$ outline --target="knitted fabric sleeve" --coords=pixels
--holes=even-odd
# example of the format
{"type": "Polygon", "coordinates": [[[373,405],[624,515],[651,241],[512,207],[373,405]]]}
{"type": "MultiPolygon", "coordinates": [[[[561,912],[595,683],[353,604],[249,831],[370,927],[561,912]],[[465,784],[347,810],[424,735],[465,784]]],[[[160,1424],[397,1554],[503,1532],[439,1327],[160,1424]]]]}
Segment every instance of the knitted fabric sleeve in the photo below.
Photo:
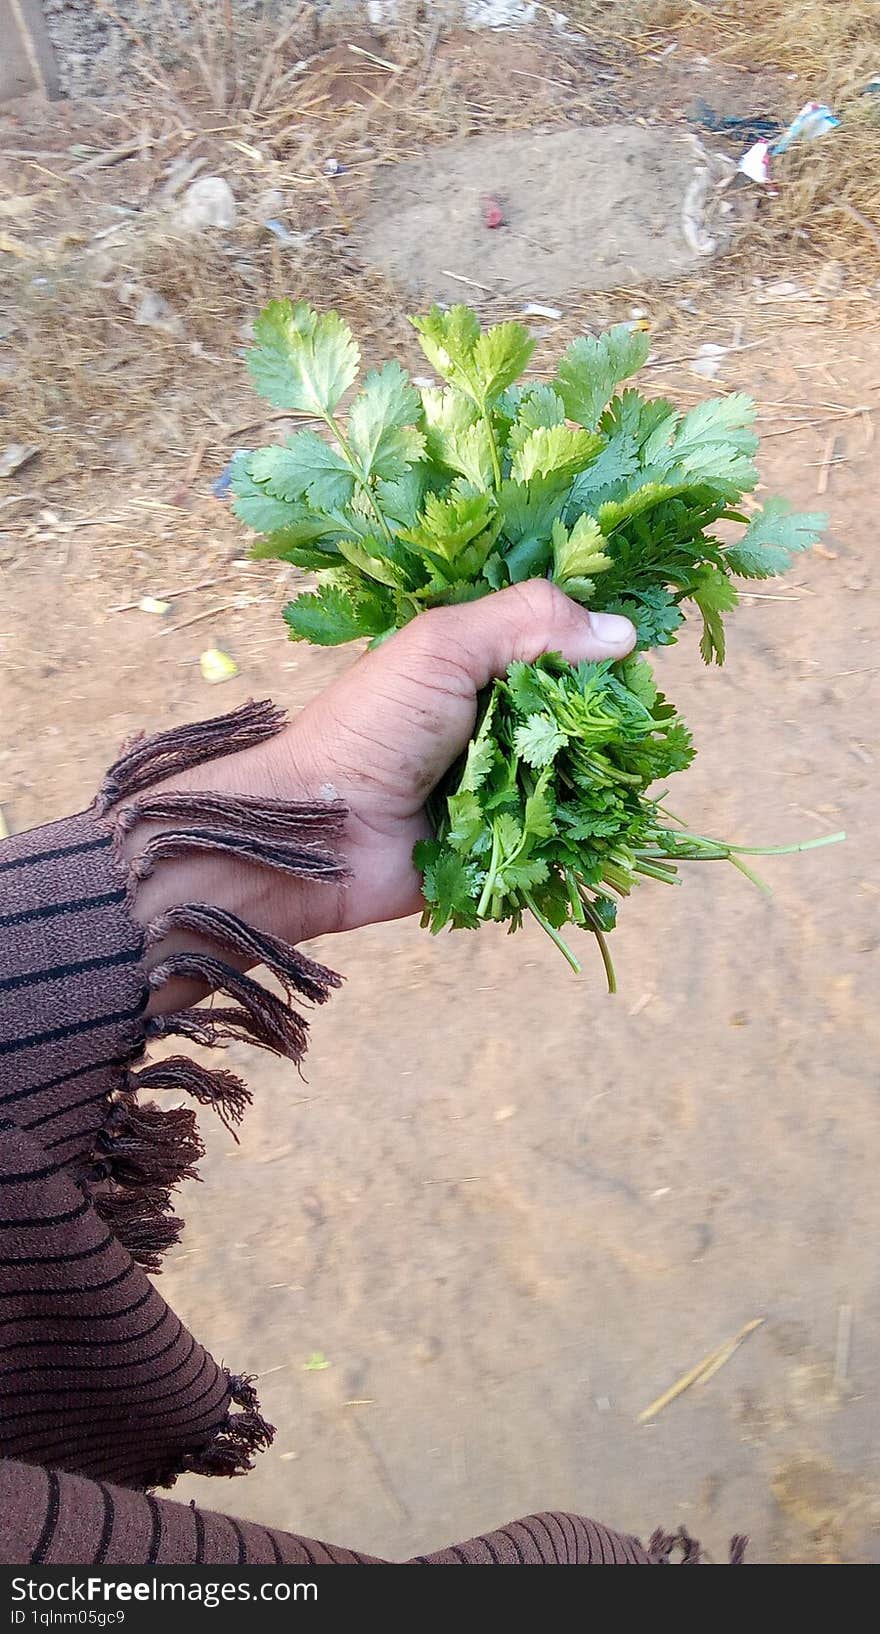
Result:
{"type": "Polygon", "coordinates": [[[208,1071],[183,1055],[141,1066],[150,1038],[175,1035],[209,1044],[230,1036],[252,1040],[297,1063],[305,1051],[308,1027],[298,1001],[323,1002],[339,979],[287,945],[211,904],[181,903],[143,929],[131,911],[139,883],[163,858],[207,850],[249,859],[310,884],[345,876],[335,848],[345,811],[338,804],[292,805],[221,796],[153,792],[161,781],[200,762],[262,742],[280,729],[284,716],[270,704],[250,704],[230,715],[138,741],[112,766],[90,811],[7,840],[0,848],[0,1456],[142,1488],[168,1484],[183,1470],[236,1475],[250,1467],[253,1452],[271,1441],[250,1381],[220,1368],[175,1317],[148,1278],[183,1227],[171,1208],[175,1186],[194,1173],[201,1150],[193,1107],[159,1108],[149,1094],[168,1089],[216,1110],[229,1125],[239,1121],[250,1097],[245,1085],[228,1071],[208,1071]],[[144,1019],[150,991],[188,975],[231,1002],[144,1019]],[[209,940],[217,955],[175,953],[146,975],[146,949],[172,926],[209,940]],[[287,997],[272,993],[221,957],[227,949],[268,967],[279,977],[287,997]],[[122,840],[143,818],[151,837],[129,864],[122,861],[122,840]]]}
{"type": "MultiPolygon", "coordinates": [[[[208,1045],[230,1036],[251,1040],[297,1063],[306,1047],[308,1024],[300,1005],[324,1002],[339,978],[290,946],[210,903],[180,902],[143,928],[132,911],[139,882],[165,858],[205,850],[247,859],[301,880],[303,889],[345,878],[337,846],[346,811],[336,803],[290,805],[218,795],[167,793],[157,786],[176,772],[264,741],[280,729],[284,717],[269,704],[249,704],[231,715],[138,741],[113,765],[90,811],[6,841],[0,848],[0,1564],[372,1564],[368,1555],[156,1498],[146,1489],[171,1484],[179,1472],[240,1475],[272,1438],[249,1379],[228,1373],[189,1333],[149,1280],[182,1227],[171,1206],[176,1185],[194,1173],[201,1150],[193,1107],[159,1108],[148,1095],[171,1088],[236,1124],[250,1099],[245,1084],[226,1071],[209,1071],[182,1055],[144,1065],[149,1039],[174,1035],[208,1045]],[[229,1002],[145,1019],[151,991],[180,978],[194,979],[229,1002]],[[174,928],[218,951],[172,954],[147,974],[145,954],[174,928]],[[282,999],[225,960],[224,951],[270,968],[286,993],[282,999]],[[122,841],[143,822],[150,837],[126,864],[122,841]]],[[[649,1548],[578,1516],[545,1513],[412,1562],[416,1564],[648,1564],[665,1562],[677,1541],[686,1564],[701,1558],[692,1542],[657,1533],[649,1548]]]]}

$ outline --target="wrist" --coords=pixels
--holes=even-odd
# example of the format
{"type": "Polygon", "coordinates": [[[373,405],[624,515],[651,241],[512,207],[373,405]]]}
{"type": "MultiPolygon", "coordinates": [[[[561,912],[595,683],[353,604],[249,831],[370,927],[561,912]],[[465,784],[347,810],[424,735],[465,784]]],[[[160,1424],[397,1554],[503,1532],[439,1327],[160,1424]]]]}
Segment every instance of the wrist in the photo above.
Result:
{"type": "MultiPolygon", "coordinates": [[[[185,825],[164,817],[161,821],[147,815],[125,833],[122,844],[125,857],[136,866],[146,847],[184,826],[190,831],[188,843],[168,854],[159,853],[147,872],[141,875],[133,907],[134,916],[148,934],[147,966],[150,970],[176,952],[218,952],[208,941],[184,930],[159,928],[164,915],[185,903],[207,904],[234,915],[249,925],[293,945],[340,929],[344,913],[344,885],[340,880],[303,877],[271,866],[274,820],[259,837],[267,851],[267,861],[242,860],[231,846],[210,845],[203,849],[192,843],[193,832],[210,827],[209,796],[278,803],[291,808],[332,798],[293,727],[288,727],[270,742],[202,765],[165,781],[154,795],[184,797],[193,805],[185,825]],[[206,814],[199,813],[199,796],[205,797],[206,814]],[[157,937],[148,935],[154,925],[157,937]]],[[[172,983],[151,1001],[150,1013],[181,1008],[204,996],[190,983],[172,983]]],[[[339,839],[316,833],[314,841],[324,853],[337,847],[339,839]]],[[[249,960],[224,954],[240,971],[248,968],[249,960]]],[[[309,846],[311,834],[300,843],[309,846]]]]}

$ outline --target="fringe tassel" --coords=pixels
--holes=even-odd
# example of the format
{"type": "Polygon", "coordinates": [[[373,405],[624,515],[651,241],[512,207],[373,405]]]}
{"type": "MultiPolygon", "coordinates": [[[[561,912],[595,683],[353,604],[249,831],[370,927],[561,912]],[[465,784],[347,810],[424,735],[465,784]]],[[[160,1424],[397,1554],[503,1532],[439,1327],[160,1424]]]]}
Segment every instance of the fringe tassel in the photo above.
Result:
{"type": "Polygon", "coordinates": [[[682,1565],[701,1565],[703,1551],[698,1540],[692,1538],[683,1525],[675,1534],[664,1533],[662,1529],[656,1529],[650,1540],[648,1553],[651,1564],[660,1565],[671,1565],[670,1555],[675,1548],[681,1549],[681,1559],[676,1563],[682,1565]]]}
{"type": "Polygon", "coordinates": [[[176,728],[149,737],[139,736],[127,747],[106,774],[94,803],[96,815],[105,815],[114,805],[171,776],[222,755],[232,754],[267,741],[282,729],[286,721],[285,712],[267,700],[259,702],[249,702],[229,714],[176,728]]]}
{"type": "MultiPolygon", "coordinates": [[[[131,891],[160,859],[194,851],[222,851],[256,864],[315,881],[343,881],[350,871],[334,852],[348,813],[340,801],[293,804],[197,791],[145,793],[181,770],[267,742],[285,726],[286,714],[268,701],[248,703],[232,713],[133,741],[108,771],[92,808],[99,817],[112,812],[117,842],[142,822],[173,825],[149,838],[129,869],[131,891]]],[[[171,1190],[185,1178],[197,1178],[195,1165],[203,1153],[192,1108],[166,1109],[136,1100],[138,1091],[182,1090],[200,1104],[213,1106],[228,1128],[240,1121],[251,1096],[244,1083],[231,1072],[214,1071],[178,1056],[129,1073],[97,1140],[90,1169],[82,1178],[98,1213],[138,1264],[156,1274],[165,1251],[179,1239],[183,1222],[172,1213],[171,1190]]],[[[149,991],[177,978],[191,979],[230,996],[234,1005],[154,1017],[145,1025],[141,1039],[177,1034],[209,1047],[226,1037],[252,1041],[300,1063],[307,1042],[307,1022],[292,1007],[220,958],[192,952],[168,955],[149,976],[149,991]]],[[[188,931],[247,962],[264,964],[278,977],[287,995],[322,1004],[341,979],[279,939],[251,928],[235,915],[203,903],[175,905],[148,927],[144,943],[155,946],[173,929],[188,931]]],[[[254,1453],[271,1445],[275,1430],[261,1415],[251,1378],[229,1377],[230,1410],[207,1448],[157,1476],[150,1485],[169,1485],[180,1471],[233,1476],[252,1469],[254,1453]]],[[[140,1039],[132,1051],[131,1063],[144,1052],[140,1039]]]]}
{"type": "Polygon", "coordinates": [[[145,1089],[154,1092],[166,1090],[182,1090],[201,1104],[213,1108],[237,1141],[234,1126],[241,1122],[246,1108],[251,1102],[252,1096],[244,1082],[230,1071],[207,1069],[183,1056],[175,1056],[141,1070],[133,1081],[137,1090],[145,1089]]]}
{"type": "Polygon", "coordinates": [[[130,1186],[148,1194],[150,1190],[167,1191],[185,1179],[197,1177],[196,1164],[205,1151],[197,1132],[195,1112],[188,1108],[162,1109],[152,1104],[142,1106],[128,1096],[125,1100],[117,1102],[97,1140],[97,1147],[109,1165],[108,1177],[123,1187],[130,1186]]]}
{"type": "Polygon", "coordinates": [[[317,1004],[322,1004],[330,997],[330,990],[341,987],[341,978],[334,972],[310,959],[279,938],[257,930],[231,912],[208,904],[188,903],[172,907],[149,925],[146,933],[148,946],[162,942],[172,929],[185,930],[200,938],[223,946],[225,950],[239,954],[250,963],[264,965],[281,981],[289,997],[295,992],[317,1004]]]}
{"type": "Polygon", "coordinates": [[[224,1423],[208,1446],[196,1455],[187,1455],[182,1468],[190,1473],[231,1477],[243,1474],[253,1468],[253,1457],[256,1452],[268,1448],[274,1439],[275,1428],[262,1417],[258,1410],[258,1403],[252,1380],[248,1377],[231,1375],[229,1381],[231,1401],[243,1410],[237,1413],[229,1412],[224,1423]]]}
{"type": "Polygon", "coordinates": [[[187,1108],[163,1110],[153,1104],[139,1105],[130,1093],[136,1082],[129,1073],[124,1098],[115,1102],[105,1125],[96,1140],[95,1160],[86,1178],[94,1208],[138,1264],[155,1273],[160,1271],[163,1254],[179,1240],[184,1222],[172,1213],[171,1191],[183,1178],[198,1178],[195,1165],[204,1152],[196,1128],[195,1113],[187,1108]]]}
{"type": "Polygon", "coordinates": [[[160,792],[122,807],[115,818],[119,833],[126,836],[140,821],[169,823],[195,818],[199,823],[214,824],[239,832],[256,831],[263,838],[286,840],[297,838],[308,844],[317,832],[318,839],[329,837],[338,839],[344,828],[348,809],[342,801],[290,802],[205,791],[160,792]]]}
{"type": "Polygon", "coordinates": [[[169,1190],[129,1191],[118,1189],[93,1195],[92,1201],[96,1211],[131,1255],[132,1259],[146,1270],[156,1274],[161,1271],[163,1255],[180,1240],[184,1221],[170,1213],[171,1199],[169,1190]]]}
{"type": "Polygon", "coordinates": [[[243,1037],[297,1063],[301,1060],[307,1043],[308,1025],[305,1019],[279,998],[221,959],[202,953],[178,953],[171,955],[153,969],[148,978],[151,990],[156,991],[171,980],[188,979],[206,985],[212,992],[224,992],[238,1003],[238,1009],[187,1010],[170,1016],[156,1016],[147,1023],[148,1036],[154,1037],[181,1032],[199,1042],[213,1044],[219,1036],[243,1037]],[[192,1027],[180,1027],[180,1021],[186,1017],[192,1018],[192,1027]]]}
{"type": "Polygon", "coordinates": [[[266,841],[255,834],[230,830],[194,827],[186,830],[170,830],[158,833],[148,840],[130,865],[132,878],[138,881],[148,877],[157,861],[180,856],[191,851],[219,851],[234,855],[244,861],[264,866],[302,878],[323,881],[341,881],[348,876],[347,866],[334,855],[315,846],[307,849],[293,843],[279,840],[266,841]]]}

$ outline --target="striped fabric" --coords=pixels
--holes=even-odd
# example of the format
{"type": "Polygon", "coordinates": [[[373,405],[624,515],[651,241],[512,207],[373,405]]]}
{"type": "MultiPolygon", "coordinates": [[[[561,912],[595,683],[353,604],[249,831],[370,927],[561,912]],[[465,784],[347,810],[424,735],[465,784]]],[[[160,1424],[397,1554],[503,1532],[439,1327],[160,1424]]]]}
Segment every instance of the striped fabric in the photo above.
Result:
{"type": "Polygon", "coordinates": [[[144,1047],[143,934],[130,915],[126,877],[115,857],[108,823],[85,814],[6,841],[0,853],[0,1444],[6,1456],[144,1487],[168,1480],[189,1450],[196,1455],[224,1424],[231,1401],[227,1376],[192,1338],[94,1208],[89,1191],[101,1188],[101,1138],[129,1064],[144,1047]]]}
{"type": "MultiPolygon", "coordinates": [[[[180,1471],[240,1474],[273,1433],[259,1415],[250,1380],[228,1375],[191,1336],[145,1274],[180,1228],[170,1213],[172,1191],[200,1153],[191,1109],[164,1112],[143,1103],[140,1091],[174,1084],[234,1121],[248,1100],[246,1088],[229,1073],[211,1074],[180,1057],[134,1074],[149,1031],[206,1037],[206,1011],[192,1010],[144,1024],[148,991],[143,960],[145,941],[164,927],[139,928],[130,909],[139,865],[126,872],[117,855],[116,836],[135,821],[131,807],[103,814],[178,769],[270,736],[284,718],[268,705],[250,705],[226,718],[144,739],[115,764],[94,810],[4,842],[0,850],[0,1564],[370,1564],[373,1557],[156,1498],[146,1489],[169,1484],[180,1471]]],[[[204,795],[204,810],[175,795],[173,846],[237,850],[243,842],[266,863],[309,878],[343,873],[327,844],[340,830],[340,808],[265,808],[204,795]]],[[[542,1514],[418,1560],[419,1564],[649,1564],[667,1561],[676,1539],[657,1534],[650,1549],[574,1515],[542,1514]]],[[[200,970],[236,1000],[235,1008],[210,1012],[210,1022],[299,1059],[307,1024],[295,1011],[213,955],[200,970]]],[[[164,921],[215,933],[220,944],[262,958],[291,991],[322,1002],[337,978],[212,904],[183,904],[164,921]]],[[[687,1563],[700,1558],[697,1546],[680,1539],[687,1563]]],[[[186,955],[186,973],[199,975],[198,957],[186,955]]]]}

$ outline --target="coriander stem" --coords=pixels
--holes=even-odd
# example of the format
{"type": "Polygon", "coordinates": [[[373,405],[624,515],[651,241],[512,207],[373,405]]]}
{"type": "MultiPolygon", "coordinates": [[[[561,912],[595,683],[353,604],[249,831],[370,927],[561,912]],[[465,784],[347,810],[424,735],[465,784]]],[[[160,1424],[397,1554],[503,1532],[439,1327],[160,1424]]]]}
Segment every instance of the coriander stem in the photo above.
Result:
{"type": "Polygon", "coordinates": [[[486,878],[477,908],[477,914],[480,919],[484,918],[494,889],[499,857],[499,842],[497,830],[493,824],[493,840],[491,856],[486,878]]]}
{"type": "Polygon", "coordinates": [[[728,860],[752,883],[766,896],[771,896],[772,892],[767,883],[738,856],[731,854],[728,860]]]}
{"type": "Polygon", "coordinates": [[[565,869],[565,879],[573,916],[577,924],[583,927],[586,923],[583,903],[577,887],[577,880],[570,870],[565,869]]]}
{"type": "Polygon", "coordinates": [[[489,408],[485,403],[481,403],[482,418],[487,429],[490,453],[496,490],[500,489],[502,479],[500,459],[493,425],[489,408]]]}
{"type": "Polygon", "coordinates": [[[323,415],[326,424],[338,441],[340,450],[354,477],[357,485],[365,495],[386,542],[392,544],[392,536],[386,520],[377,503],[375,496],[358,463],[351,451],[338,422],[331,414],[323,415]]]}
{"type": "Polygon", "coordinates": [[[617,990],[616,975],[609,947],[601,925],[589,900],[583,898],[583,905],[588,927],[596,938],[604,966],[609,994],[615,994],[617,990]]]}
{"type": "Polygon", "coordinates": [[[533,916],[560,950],[575,973],[580,975],[582,967],[559,933],[550,923],[540,911],[529,893],[523,889],[522,896],[524,901],[533,916]]]}

